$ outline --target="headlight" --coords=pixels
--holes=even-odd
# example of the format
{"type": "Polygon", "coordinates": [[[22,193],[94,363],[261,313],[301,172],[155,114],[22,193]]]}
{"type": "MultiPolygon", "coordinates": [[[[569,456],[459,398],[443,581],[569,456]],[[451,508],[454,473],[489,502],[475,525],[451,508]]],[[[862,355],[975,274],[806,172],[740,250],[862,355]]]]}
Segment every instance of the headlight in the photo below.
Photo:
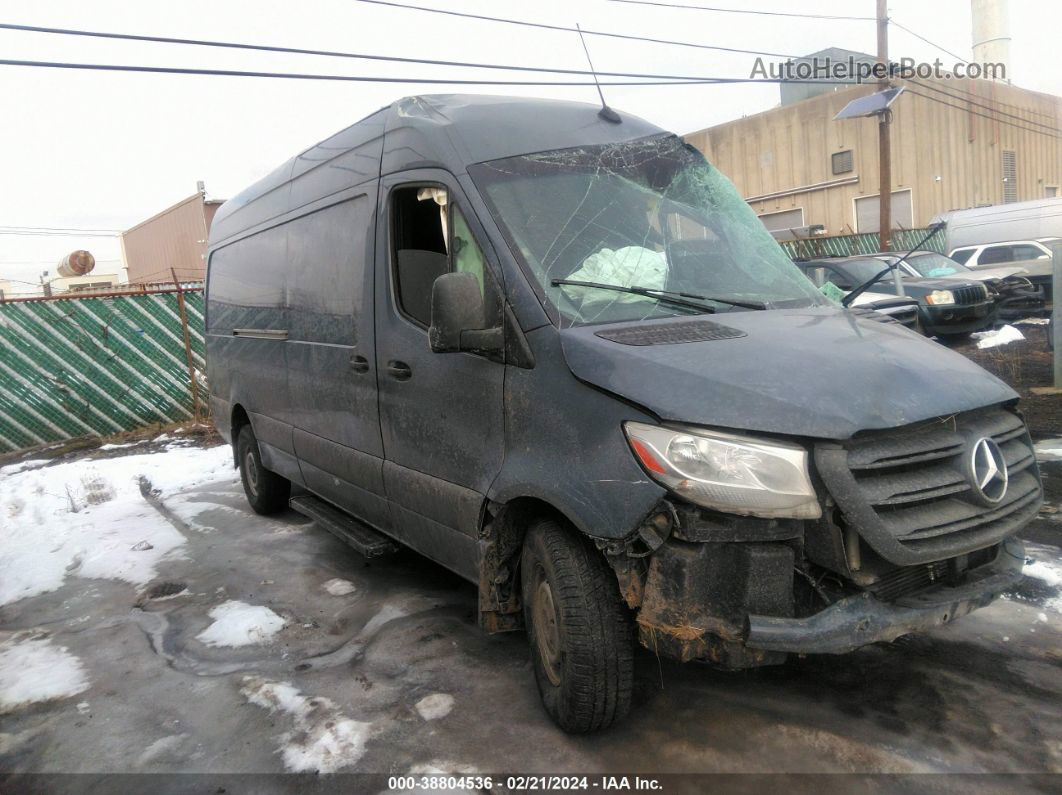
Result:
{"type": "Polygon", "coordinates": [[[949,290],[935,290],[926,297],[927,303],[931,305],[947,305],[954,304],[955,300],[953,292],[949,290]]]}
{"type": "Polygon", "coordinates": [[[732,435],[627,422],[624,426],[632,450],[651,477],[678,495],[694,503],[723,512],[771,518],[817,519],[822,513],[808,474],[807,453],[803,447],[775,442],[768,443],[732,435]]]}

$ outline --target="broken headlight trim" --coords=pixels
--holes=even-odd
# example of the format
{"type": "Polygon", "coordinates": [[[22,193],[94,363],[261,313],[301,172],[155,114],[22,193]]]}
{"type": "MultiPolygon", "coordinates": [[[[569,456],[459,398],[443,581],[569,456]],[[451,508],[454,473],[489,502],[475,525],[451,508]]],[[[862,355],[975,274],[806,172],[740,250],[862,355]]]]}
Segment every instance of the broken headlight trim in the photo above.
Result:
{"type": "Polygon", "coordinates": [[[651,477],[679,496],[693,503],[726,513],[771,518],[815,519],[821,517],[821,509],[809,475],[807,450],[797,445],[762,441],[750,438],[683,427],[668,427],[626,422],[624,429],[634,454],[651,477]]]}
{"type": "Polygon", "coordinates": [[[954,293],[949,290],[933,290],[926,298],[927,303],[934,306],[943,305],[951,305],[955,303],[954,293]]]}

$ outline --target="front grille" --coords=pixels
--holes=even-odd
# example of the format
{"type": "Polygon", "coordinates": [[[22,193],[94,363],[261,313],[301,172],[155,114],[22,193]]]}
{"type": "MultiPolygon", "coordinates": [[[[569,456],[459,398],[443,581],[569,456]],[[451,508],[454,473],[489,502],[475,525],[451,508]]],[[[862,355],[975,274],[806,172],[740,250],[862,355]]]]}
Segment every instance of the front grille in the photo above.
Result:
{"type": "Polygon", "coordinates": [[[898,568],[885,575],[867,589],[879,599],[884,601],[891,602],[901,597],[911,595],[927,589],[947,578],[949,569],[947,561],[937,561],[932,563],[898,568]]]}
{"type": "Polygon", "coordinates": [[[955,556],[998,542],[1035,516],[1041,502],[1041,486],[1032,445],[1023,421],[1013,412],[998,408],[976,411],[893,430],[860,433],[844,444],[818,444],[815,455],[818,469],[843,518],[878,554],[896,565],[910,565],[955,556]],[[1010,482],[1001,502],[991,505],[979,501],[965,466],[974,442],[983,437],[994,439],[1005,459],[1010,482]]]}
{"type": "Polygon", "coordinates": [[[988,289],[982,282],[975,285],[961,286],[950,289],[953,293],[956,305],[964,305],[981,303],[988,299],[988,289]]]}

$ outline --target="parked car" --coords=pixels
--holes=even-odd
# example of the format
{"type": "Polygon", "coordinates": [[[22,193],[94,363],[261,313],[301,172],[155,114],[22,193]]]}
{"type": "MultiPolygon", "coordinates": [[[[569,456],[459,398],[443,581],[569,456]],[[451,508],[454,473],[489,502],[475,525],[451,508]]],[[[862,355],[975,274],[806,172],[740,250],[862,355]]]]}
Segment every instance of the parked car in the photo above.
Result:
{"type": "Polygon", "coordinates": [[[1051,252],[1047,244],[1058,238],[1045,238],[1041,240],[1015,241],[966,247],[954,249],[950,254],[951,258],[963,264],[974,271],[994,270],[1000,267],[1020,267],[1042,297],[1046,306],[1051,303],[1053,294],[1053,268],[1051,252]]]}
{"type": "MultiPolygon", "coordinates": [[[[1034,284],[1023,267],[999,267],[974,270],[940,253],[920,250],[909,255],[899,264],[905,274],[917,278],[954,279],[964,281],[975,280],[983,282],[989,289],[991,297],[996,301],[999,318],[1004,319],[1016,319],[1042,313],[1045,307],[1044,286],[1034,284]]],[[[871,255],[885,262],[897,262],[902,258],[900,253],[879,253],[871,255]]]]}
{"type": "Polygon", "coordinates": [[[1051,252],[1045,243],[1037,240],[1022,240],[968,246],[952,249],[949,254],[951,258],[971,268],[994,267],[1012,263],[1051,259],[1051,252]]]}
{"type": "MultiPolygon", "coordinates": [[[[547,713],[566,731],[598,730],[621,717],[631,704],[635,642],[677,660],[705,660],[733,670],[784,662],[788,654],[835,653],[946,623],[989,603],[1020,580],[1025,550],[1015,535],[1040,509],[1043,489],[1016,392],[965,357],[891,324],[864,318],[827,300],[794,266],[730,182],[681,139],[642,120],[582,103],[450,94],[401,99],[291,159],[221,207],[210,228],[206,312],[207,366],[213,417],[232,448],[250,506],[264,515],[292,506],[369,556],[407,545],[478,586],[478,621],[489,632],[527,629],[535,680],[547,713]]],[[[983,284],[951,281],[929,288],[934,314],[991,308],[983,284]]]]}
{"type": "MultiPolygon", "coordinates": [[[[865,290],[852,301],[849,310],[881,322],[898,323],[917,332],[921,332],[918,301],[915,299],[865,290]]],[[[819,268],[806,273],[812,281],[826,296],[841,301],[847,294],[825,279],[826,270],[819,268]]]]}
{"type": "Polygon", "coordinates": [[[921,333],[921,328],[919,318],[919,302],[915,299],[882,293],[872,292],[868,290],[857,296],[850,306],[856,311],[866,311],[870,317],[888,322],[894,322],[921,333]]]}
{"type": "MultiPolygon", "coordinates": [[[[919,301],[919,322],[924,333],[931,336],[954,337],[962,336],[991,327],[997,320],[996,302],[982,281],[916,277],[903,271],[902,280],[904,294],[919,301]]],[[[844,291],[850,291],[872,278],[882,270],[885,263],[872,255],[803,261],[795,263],[810,276],[818,268],[825,268],[825,278],[844,291]]],[[[876,292],[897,294],[893,273],[888,273],[872,286],[876,292]]]]}

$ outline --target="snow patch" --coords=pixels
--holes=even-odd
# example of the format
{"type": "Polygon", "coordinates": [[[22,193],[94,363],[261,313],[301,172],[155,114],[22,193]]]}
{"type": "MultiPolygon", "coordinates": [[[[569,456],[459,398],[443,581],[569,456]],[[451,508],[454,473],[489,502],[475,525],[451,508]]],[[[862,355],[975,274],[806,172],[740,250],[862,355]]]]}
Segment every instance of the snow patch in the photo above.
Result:
{"type": "Polygon", "coordinates": [[[286,620],[265,606],[255,606],[239,601],[231,600],[212,609],[208,614],[215,621],[195,638],[206,645],[233,647],[266,643],[287,624],[286,620]]]}
{"type": "Polygon", "coordinates": [[[145,748],[138,758],[136,764],[139,768],[154,761],[159,757],[176,750],[188,736],[185,732],[180,734],[165,736],[153,742],[145,748]]]}
{"type": "Polygon", "coordinates": [[[7,712],[25,705],[73,696],[89,688],[90,684],[82,662],[64,647],[56,646],[47,639],[19,639],[13,637],[0,644],[0,713],[7,712]]]}
{"type": "Polygon", "coordinates": [[[435,693],[423,698],[415,704],[415,708],[424,720],[435,720],[446,716],[452,709],[454,705],[454,699],[452,695],[441,693],[435,693]]]}
{"type": "Polygon", "coordinates": [[[1034,447],[1037,459],[1041,461],[1062,460],[1062,439],[1055,438],[1041,440],[1035,443],[1034,447]]]}
{"type": "Polygon", "coordinates": [[[17,464],[0,470],[3,481],[0,512],[0,605],[59,589],[67,576],[123,580],[134,585],[143,585],[157,577],[157,565],[186,542],[183,536],[142,498],[138,479],[144,475],[164,496],[201,483],[232,477],[230,448],[221,446],[93,460],[85,459],[39,469],[20,471],[17,464]],[[144,540],[152,549],[133,552],[132,547],[144,540]]]}
{"type": "Polygon", "coordinates": [[[1047,325],[1051,321],[1047,318],[1026,318],[1015,321],[1014,325],[1047,325]]]}
{"type": "Polygon", "coordinates": [[[334,596],[342,596],[350,594],[356,591],[356,586],[350,581],[338,578],[334,578],[322,584],[325,591],[334,596]]]}
{"type": "Polygon", "coordinates": [[[976,332],[971,335],[977,342],[978,349],[984,349],[1002,346],[1014,342],[1024,340],[1025,338],[1021,331],[1011,325],[1005,325],[998,329],[982,332],[976,332]]]}
{"type": "Polygon", "coordinates": [[[359,634],[359,639],[367,639],[374,635],[379,629],[379,628],[393,620],[404,617],[409,613],[402,608],[395,605],[386,605],[378,611],[369,622],[367,622],[359,634]]]}
{"type": "Polygon", "coordinates": [[[308,698],[289,682],[271,682],[259,677],[245,677],[241,692],[251,703],[269,710],[289,714],[293,722],[293,729],[280,736],[279,750],[286,768],[292,772],[315,772],[326,774],[357,764],[365,752],[365,745],[371,733],[371,723],[355,721],[343,715],[330,699],[320,697],[308,698]]]}

